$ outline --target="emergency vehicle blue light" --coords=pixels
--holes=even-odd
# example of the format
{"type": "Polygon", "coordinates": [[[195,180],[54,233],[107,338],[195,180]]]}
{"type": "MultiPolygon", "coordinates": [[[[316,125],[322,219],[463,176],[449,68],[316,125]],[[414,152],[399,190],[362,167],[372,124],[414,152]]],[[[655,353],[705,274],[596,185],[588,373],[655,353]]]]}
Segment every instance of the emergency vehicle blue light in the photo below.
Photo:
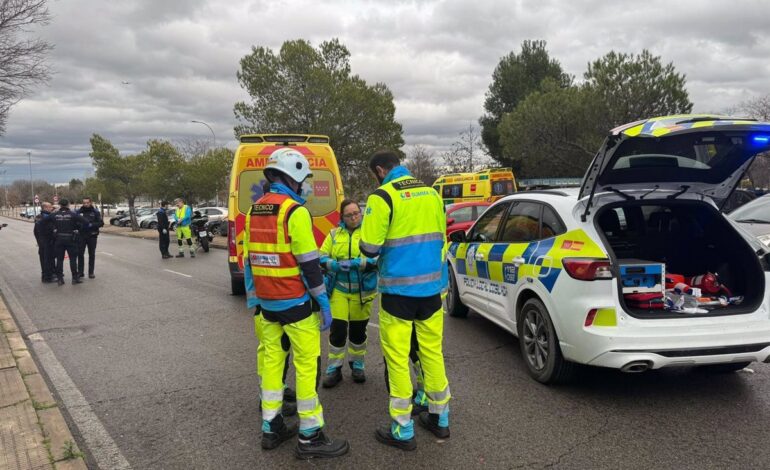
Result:
{"type": "Polygon", "coordinates": [[[761,144],[766,144],[770,143],[770,136],[764,135],[758,135],[753,137],[753,139],[754,143],[761,144]]]}

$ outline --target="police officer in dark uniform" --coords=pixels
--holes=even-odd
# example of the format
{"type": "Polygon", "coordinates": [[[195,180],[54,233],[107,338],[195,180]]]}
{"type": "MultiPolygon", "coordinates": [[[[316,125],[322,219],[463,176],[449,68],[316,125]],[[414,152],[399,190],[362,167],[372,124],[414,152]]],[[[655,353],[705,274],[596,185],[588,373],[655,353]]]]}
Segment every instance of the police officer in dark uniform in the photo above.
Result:
{"type": "Polygon", "coordinates": [[[56,272],[55,265],[54,240],[54,227],[51,215],[53,207],[51,203],[47,202],[43,202],[41,206],[41,213],[36,217],[33,230],[37,243],[43,283],[50,283],[55,281],[54,277],[56,272]]]}
{"type": "Polygon", "coordinates": [[[89,228],[81,230],[80,235],[77,263],[78,269],[78,278],[84,277],[84,265],[86,248],[88,249],[89,267],[88,276],[91,280],[95,278],[94,270],[95,266],[95,255],[99,228],[103,226],[103,220],[99,210],[94,207],[90,197],[85,197],[81,206],[76,212],[89,222],[89,228]]]}
{"type": "Polygon", "coordinates": [[[55,233],[55,240],[54,244],[56,255],[57,265],[56,263],[58,283],[60,285],[64,284],[63,264],[65,253],[69,256],[69,260],[73,284],[78,284],[83,282],[78,275],[77,263],[78,249],[78,240],[81,229],[89,229],[89,223],[85,218],[70,210],[67,198],[60,201],[60,209],[51,215],[53,221],[55,233]]]}
{"type": "Polygon", "coordinates": [[[168,201],[162,201],[157,216],[157,229],[159,233],[159,248],[163,259],[168,259],[172,257],[169,252],[170,237],[169,232],[170,225],[167,211],[169,205],[168,201]]]}

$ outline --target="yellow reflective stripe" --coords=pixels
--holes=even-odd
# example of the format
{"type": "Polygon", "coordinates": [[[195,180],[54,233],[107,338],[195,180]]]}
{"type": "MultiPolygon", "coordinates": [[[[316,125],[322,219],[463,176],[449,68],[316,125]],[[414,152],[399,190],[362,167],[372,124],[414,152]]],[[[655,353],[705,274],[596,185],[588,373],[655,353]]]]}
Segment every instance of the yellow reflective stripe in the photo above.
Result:
{"type": "Polygon", "coordinates": [[[613,327],[617,326],[617,319],[616,312],[614,308],[602,308],[598,309],[593,321],[592,326],[613,327]]]}
{"type": "Polygon", "coordinates": [[[252,266],[252,273],[259,276],[280,277],[280,278],[298,276],[301,272],[299,267],[279,268],[268,268],[262,267],[252,266]]]}
{"type": "Polygon", "coordinates": [[[292,205],[297,204],[291,198],[287,199],[281,204],[277,218],[277,236],[276,241],[281,242],[286,239],[284,226],[284,222],[286,217],[286,213],[292,205]]]}
{"type": "Polygon", "coordinates": [[[250,252],[282,253],[291,253],[291,248],[290,244],[278,243],[262,243],[250,242],[247,245],[250,252]]]}

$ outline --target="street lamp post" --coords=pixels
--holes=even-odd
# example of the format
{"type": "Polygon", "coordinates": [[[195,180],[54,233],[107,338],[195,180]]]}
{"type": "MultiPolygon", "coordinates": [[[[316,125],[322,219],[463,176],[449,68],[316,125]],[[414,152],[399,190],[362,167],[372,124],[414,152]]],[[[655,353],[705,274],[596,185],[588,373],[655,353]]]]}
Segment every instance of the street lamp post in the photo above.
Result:
{"type": "Polygon", "coordinates": [[[212,135],[213,139],[213,146],[211,147],[215,147],[216,145],[216,137],[214,132],[212,128],[206,123],[202,121],[197,120],[193,120],[190,122],[195,123],[197,123],[205,125],[210,131],[212,135]]]}
{"type": "Polygon", "coordinates": [[[29,171],[30,180],[31,192],[31,196],[33,204],[33,212],[36,216],[36,206],[34,202],[34,198],[35,196],[33,180],[32,173],[31,152],[32,151],[28,151],[29,171]]]}
{"type": "MultiPolygon", "coordinates": [[[[205,125],[210,131],[212,135],[213,139],[213,143],[212,148],[216,147],[216,137],[214,132],[212,128],[206,123],[202,121],[196,120],[191,120],[192,123],[197,123],[205,125]]],[[[219,192],[217,188],[215,196],[215,203],[218,207],[219,202],[218,199],[219,192]]]]}

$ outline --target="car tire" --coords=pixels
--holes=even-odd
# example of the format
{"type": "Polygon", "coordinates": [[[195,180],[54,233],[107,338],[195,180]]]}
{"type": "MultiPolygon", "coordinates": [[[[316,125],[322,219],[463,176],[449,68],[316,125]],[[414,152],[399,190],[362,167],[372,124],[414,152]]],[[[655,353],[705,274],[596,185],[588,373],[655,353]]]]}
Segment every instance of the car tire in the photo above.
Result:
{"type": "Polygon", "coordinates": [[[449,283],[446,302],[447,304],[447,310],[450,316],[458,318],[466,318],[469,310],[468,307],[463,304],[459,297],[459,291],[457,285],[455,276],[451,265],[448,267],[449,271],[449,283]]]}
{"type": "Polygon", "coordinates": [[[711,364],[697,367],[697,371],[705,373],[718,374],[724,374],[736,372],[745,368],[751,364],[751,362],[735,362],[733,363],[711,364]]]}
{"type": "Polygon", "coordinates": [[[574,375],[576,368],[576,364],[566,360],[561,352],[557,335],[548,311],[542,302],[535,297],[525,302],[521,309],[520,320],[517,325],[521,354],[529,373],[532,378],[544,384],[555,384],[568,382],[574,375]]]}
{"type": "Polygon", "coordinates": [[[149,227],[150,229],[155,230],[157,229],[158,225],[158,223],[156,222],[150,222],[149,227]]]}
{"type": "Polygon", "coordinates": [[[242,280],[238,280],[231,277],[231,294],[234,295],[244,295],[245,293],[245,286],[243,281],[242,280]]]}

